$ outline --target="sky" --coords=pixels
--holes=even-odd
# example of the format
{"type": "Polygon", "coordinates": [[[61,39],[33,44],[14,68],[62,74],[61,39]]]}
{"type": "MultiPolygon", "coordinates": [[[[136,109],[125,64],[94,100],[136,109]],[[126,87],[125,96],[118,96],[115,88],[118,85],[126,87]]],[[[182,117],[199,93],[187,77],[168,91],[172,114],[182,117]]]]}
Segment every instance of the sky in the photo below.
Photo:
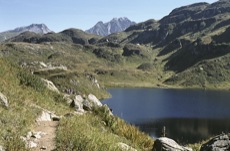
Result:
{"type": "Polygon", "coordinates": [[[0,0],[0,32],[1,32],[13,29],[17,27],[27,26],[33,23],[37,23],[38,24],[43,23],[47,25],[49,29],[53,30],[55,32],[59,32],[66,29],[71,28],[76,28],[86,30],[92,27],[99,21],[107,22],[111,20],[115,17],[126,17],[133,21],[137,22],[141,22],[150,19],[154,19],[158,20],[167,15],[174,9],[183,6],[199,2],[205,2],[212,3],[218,0],[0,0]]]}

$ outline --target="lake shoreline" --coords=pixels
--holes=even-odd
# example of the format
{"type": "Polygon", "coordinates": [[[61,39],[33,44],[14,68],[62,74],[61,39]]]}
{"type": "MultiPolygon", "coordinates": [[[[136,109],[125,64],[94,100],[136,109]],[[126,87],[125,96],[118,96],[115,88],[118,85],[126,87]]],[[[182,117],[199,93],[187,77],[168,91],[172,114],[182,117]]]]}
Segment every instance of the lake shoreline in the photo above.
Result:
{"type": "Polygon", "coordinates": [[[201,141],[206,140],[213,136],[221,133],[230,131],[229,127],[230,127],[229,113],[227,107],[229,103],[223,100],[229,99],[230,97],[229,91],[222,90],[196,89],[183,89],[161,88],[155,88],[150,87],[146,88],[139,87],[131,88],[109,88],[108,90],[112,95],[113,97],[102,102],[108,106],[113,109],[114,114],[123,119],[129,123],[137,126],[146,119],[147,124],[139,128],[151,136],[151,133],[147,132],[153,130],[155,125],[155,132],[159,133],[164,125],[168,129],[175,129],[167,134],[172,134],[176,132],[180,132],[182,137],[186,137],[190,132],[194,133],[194,135],[189,134],[191,135],[188,137],[201,135],[200,138],[195,141],[190,141],[186,142],[177,140],[179,138],[168,136],[178,141],[179,143],[183,142],[183,144],[193,144],[201,141]],[[221,127],[223,124],[218,125],[219,121],[229,126],[226,127],[221,127]],[[150,97],[153,98],[149,100],[145,97],[150,97]],[[173,102],[179,100],[179,102],[175,103],[173,102]],[[224,95],[228,96],[225,99],[224,95]],[[206,111],[208,107],[210,110],[206,111]],[[208,103],[211,103],[209,107],[208,103]],[[206,98],[208,96],[211,98],[206,98]],[[178,95],[182,94],[182,96],[178,95]],[[205,98],[205,100],[201,100],[205,98]]]}

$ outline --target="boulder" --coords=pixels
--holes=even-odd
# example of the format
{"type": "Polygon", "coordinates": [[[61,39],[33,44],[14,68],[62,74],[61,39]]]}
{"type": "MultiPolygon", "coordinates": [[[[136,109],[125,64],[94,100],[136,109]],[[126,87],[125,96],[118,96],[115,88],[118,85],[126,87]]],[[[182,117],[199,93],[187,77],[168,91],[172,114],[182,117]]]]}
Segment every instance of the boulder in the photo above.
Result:
{"type": "Polygon", "coordinates": [[[3,104],[1,105],[7,108],[9,107],[8,100],[6,96],[0,92],[0,104],[3,104]]]}
{"type": "Polygon", "coordinates": [[[154,143],[153,149],[151,150],[156,151],[192,151],[192,149],[185,147],[181,146],[178,144],[173,140],[169,138],[165,137],[161,137],[157,139],[154,143]]]}
{"type": "Polygon", "coordinates": [[[52,121],[50,112],[44,111],[42,111],[42,113],[40,117],[38,117],[36,121],[52,121]]]}
{"type": "Polygon", "coordinates": [[[84,112],[83,105],[84,100],[81,95],[76,95],[73,101],[71,102],[70,106],[76,108],[74,109],[78,112],[84,112]]]}
{"type": "Polygon", "coordinates": [[[85,99],[82,104],[83,104],[83,109],[87,111],[91,111],[93,106],[91,102],[89,100],[85,99]]]}
{"type": "Polygon", "coordinates": [[[216,136],[211,139],[211,140],[206,143],[202,145],[200,151],[223,151],[230,150],[230,143],[229,136],[225,134],[221,134],[221,135],[216,136]]]}
{"type": "Polygon", "coordinates": [[[121,142],[120,143],[119,141],[118,146],[122,151],[137,151],[137,150],[126,144],[121,142]]]}
{"type": "Polygon", "coordinates": [[[59,91],[55,85],[54,86],[53,82],[46,79],[42,79],[42,80],[46,86],[49,90],[54,91],[58,93],[59,93],[59,91]]]}
{"type": "Polygon", "coordinates": [[[49,111],[45,110],[44,111],[43,109],[42,114],[35,120],[39,122],[40,121],[58,121],[62,118],[49,111]]]}
{"type": "Polygon", "coordinates": [[[89,94],[88,97],[89,101],[91,102],[96,106],[101,107],[102,105],[102,103],[98,100],[96,96],[92,94],[89,94]]]}

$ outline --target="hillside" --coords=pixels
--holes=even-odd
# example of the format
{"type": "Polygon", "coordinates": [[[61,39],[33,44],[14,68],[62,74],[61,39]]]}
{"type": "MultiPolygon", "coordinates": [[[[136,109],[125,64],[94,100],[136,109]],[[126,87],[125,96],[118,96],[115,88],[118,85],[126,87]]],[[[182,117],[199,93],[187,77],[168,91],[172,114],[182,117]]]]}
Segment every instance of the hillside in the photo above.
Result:
{"type": "MultiPolygon", "coordinates": [[[[227,57],[229,52],[229,38],[230,1],[221,0],[212,4],[204,3],[198,3],[174,9],[170,14],[157,21],[152,19],[145,22],[139,23],[130,27],[123,32],[115,33],[105,37],[89,34],[77,29],[68,29],[59,33],[53,33],[41,35],[26,32],[7,41],[10,42],[27,42],[24,44],[12,44],[16,47],[20,46],[24,49],[32,43],[41,45],[41,48],[49,42],[50,47],[55,47],[59,45],[57,49],[51,50],[56,54],[72,53],[76,50],[80,50],[92,56],[85,63],[81,62],[90,72],[94,75],[106,86],[122,86],[135,87],[139,86],[154,87],[187,87],[210,88],[227,88],[225,83],[229,82],[229,78],[222,78],[208,77],[206,72],[202,72],[200,76],[204,78],[191,80],[188,76],[183,76],[187,73],[197,75],[195,68],[198,66],[207,66],[206,63],[212,60],[220,60],[227,57]],[[66,45],[70,45],[65,49],[58,49],[66,45]],[[77,43],[78,47],[71,47],[77,43]],[[145,78],[147,76],[150,78],[145,78]]],[[[225,72],[224,77],[228,77],[229,73],[227,68],[228,64],[228,60],[223,61],[216,61],[213,66],[219,66],[216,73],[225,72]]],[[[64,59],[63,65],[68,66],[71,64],[80,64],[76,59],[64,59]]],[[[78,56],[72,55],[73,58],[78,56]]],[[[7,46],[10,44],[3,44],[7,46]]]]}
{"type": "MultiPolygon", "coordinates": [[[[0,148],[3,149],[12,151],[27,150],[39,150],[55,148],[55,150],[94,150],[96,147],[96,150],[122,150],[122,145],[127,144],[139,150],[149,150],[152,148],[153,140],[136,128],[127,124],[122,120],[112,115],[108,107],[99,105],[98,106],[91,104],[83,97],[89,93],[83,95],[58,93],[56,90],[49,90],[39,77],[20,67],[6,59],[0,58],[0,124],[0,148]],[[45,143],[48,146],[41,146],[43,138],[50,137],[49,135],[54,135],[55,141],[53,145],[45,143]],[[69,101],[76,102],[80,98],[84,98],[87,103],[83,105],[83,108],[78,108],[77,104],[73,105],[68,103],[69,101]],[[53,132],[44,134],[49,127],[45,127],[46,123],[50,124],[55,123],[52,128],[54,129],[53,132]]],[[[80,81],[84,85],[88,85],[84,81],[80,81]]],[[[92,93],[87,98],[92,99],[92,93]]]]}
{"type": "Polygon", "coordinates": [[[40,125],[35,122],[46,111],[55,121],[53,132],[55,140],[54,147],[58,150],[122,150],[121,144],[127,144],[129,149],[146,150],[152,150],[153,139],[113,115],[108,107],[102,104],[97,100],[111,97],[106,90],[107,87],[147,87],[221,89],[229,90],[230,84],[230,16],[230,2],[226,0],[220,0],[212,4],[204,3],[193,4],[174,9],[170,14],[158,21],[153,19],[131,26],[122,32],[114,33],[104,37],[87,33],[81,30],[71,28],[58,33],[51,33],[39,34],[27,31],[9,39],[0,44],[0,144],[0,149],[2,145],[7,150],[28,150],[28,132],[32,133],[40,125]],[[2,101],[6,97],[8,101],[2,101]]]}

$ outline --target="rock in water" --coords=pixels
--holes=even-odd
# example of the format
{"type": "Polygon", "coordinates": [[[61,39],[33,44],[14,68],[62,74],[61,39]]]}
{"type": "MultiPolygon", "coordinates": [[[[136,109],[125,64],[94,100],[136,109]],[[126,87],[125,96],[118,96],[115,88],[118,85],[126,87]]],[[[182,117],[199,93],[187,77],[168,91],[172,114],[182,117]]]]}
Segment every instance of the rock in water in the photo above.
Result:
{"type": "Polygon", "coordinates": [[[225,134],[221,134],[221,135],[216,136],[206,143],[202,145],[200,151],[225,151],[230,150],[230,143],[229,136],[225,134]]]}
{"type": "Polygon", "coordinates": [[[185,147],[181,146],[178,144],[173,140],[169,138],[165,137],[161,137],[157,139],[154,143],[153,149],[151,150],[156,151],[192,151],[192,149],[185,147]]]}
{"type": "Polygon", "coordinates": [[[6,96],[0,92],[0,105],[1,103],[4,107],[8,108],[9,106],[8,101],[6,96]]]}

